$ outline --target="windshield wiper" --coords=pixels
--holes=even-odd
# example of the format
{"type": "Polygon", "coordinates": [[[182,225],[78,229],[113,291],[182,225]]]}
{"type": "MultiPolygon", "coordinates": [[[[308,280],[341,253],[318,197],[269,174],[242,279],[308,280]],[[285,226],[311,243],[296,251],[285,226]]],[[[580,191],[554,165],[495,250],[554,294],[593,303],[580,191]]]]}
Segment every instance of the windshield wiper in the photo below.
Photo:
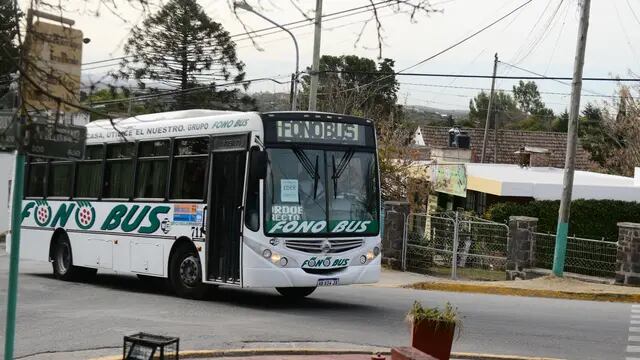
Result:
{"type": "Polygon", "coordinates": [[[318,173],[318,165],[319,157],[317,154],[315,161],[315,167],[309,158],[303,150],[295,146],[292,150],[302,165],[305,171],[314,181],[314,195],[313,193],[314,201],[317,197],[317,192],[318,182],[320,177],[318,173]]]}
{"type": "Polygon", "coordinates": [[[334,198],[337,198],[337,186],[338,180],[345,171],[353,156],[355,152],[353,149],[348,149],[344,154],[336,168],[335,155],[332,155],[333,169],[333,173],[332,177],[334,188],[334,198]]]}

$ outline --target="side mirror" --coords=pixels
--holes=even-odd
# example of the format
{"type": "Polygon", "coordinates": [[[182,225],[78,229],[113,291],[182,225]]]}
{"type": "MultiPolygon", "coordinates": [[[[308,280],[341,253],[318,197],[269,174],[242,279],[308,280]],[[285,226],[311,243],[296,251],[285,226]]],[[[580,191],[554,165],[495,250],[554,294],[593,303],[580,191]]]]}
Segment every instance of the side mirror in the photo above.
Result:
{"type": "Polygon", "coordinates": [[[267,169],[267,165],[268,159],[266,151],[261,150],[257,147],[252,147],[250,153],[250,173],[255,180],[263,179],[266,177],[267,169]]]}

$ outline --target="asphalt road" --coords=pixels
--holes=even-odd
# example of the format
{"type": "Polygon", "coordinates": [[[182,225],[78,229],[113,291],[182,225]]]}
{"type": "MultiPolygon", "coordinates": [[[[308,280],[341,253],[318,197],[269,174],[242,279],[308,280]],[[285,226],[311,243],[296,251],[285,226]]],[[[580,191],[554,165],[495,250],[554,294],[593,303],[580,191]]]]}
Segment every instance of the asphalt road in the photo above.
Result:
{"type": "MultiPolygon", "coordinates": [[[[441,305],[448,301],[458,307],[464,317],[464,327],[461,337],[454,345],[454,351],[557,357],[571,359],[624,359],[627,341],[631,305],[625,304],[424,291],[357,286],[320,289],[308,299],[300,303],[290,303],[271,290],[261,291],[221,288],[212,293],[206,301],[196,301],[177,298],[145,285],[134,277],[100,273],[92,283],[72,283],[57,281],[51,276],[50,264],[22,261],[21,270],[16,349],[16,356],[48,352],[121,347],[123,335],[139,331],[169,334],[181,337],[181,349],[200,349],[241,347],[254,342],[333,342],[389,346],[408,344],[409,337],[404,315],[415,299],[427,305],[441,305]]],[[[8,257],[3,253],[0,257],[0,297],[3,318],[6,299],[8,257]]],[[[1,333],[4,337],[4,318],[1,333]]]]}

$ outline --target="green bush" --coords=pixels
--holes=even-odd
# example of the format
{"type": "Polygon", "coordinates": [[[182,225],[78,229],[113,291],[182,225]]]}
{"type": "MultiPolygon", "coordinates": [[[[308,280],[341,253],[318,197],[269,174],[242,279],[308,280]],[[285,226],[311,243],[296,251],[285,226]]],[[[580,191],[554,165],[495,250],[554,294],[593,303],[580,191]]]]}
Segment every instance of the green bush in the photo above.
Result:
{"type": "MultiPolygon", "coordinates": [[[[640,203],[609,200],[574,200],[571,205],[571,212],[569,228],[569,234],[585,238],[600,239],[604,237],[607,241],[617,242],[618,232],[617,222],[640,222],[640,203]]],[[[484,216],[490,220],[503,223],[507,222],[510,216],[529,216],[538,218],[538,232],[556,233],[559,201],[532,201],[527,203],[517,203],[511,202],[497,203],[489,207],[484,216]]]]}

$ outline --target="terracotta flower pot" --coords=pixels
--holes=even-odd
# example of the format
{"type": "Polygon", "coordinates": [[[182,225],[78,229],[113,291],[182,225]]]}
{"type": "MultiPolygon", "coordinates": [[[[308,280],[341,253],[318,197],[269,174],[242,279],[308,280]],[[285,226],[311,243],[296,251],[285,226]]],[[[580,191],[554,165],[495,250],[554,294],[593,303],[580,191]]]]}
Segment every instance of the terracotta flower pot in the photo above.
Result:
{"type": "Polygon", "coordinates": [[[455,331],[455,324],[451,323],[432,320],[425,320],[412,324],[412,337],[411,346],[439,360],[449,360],[455,331]]]}

